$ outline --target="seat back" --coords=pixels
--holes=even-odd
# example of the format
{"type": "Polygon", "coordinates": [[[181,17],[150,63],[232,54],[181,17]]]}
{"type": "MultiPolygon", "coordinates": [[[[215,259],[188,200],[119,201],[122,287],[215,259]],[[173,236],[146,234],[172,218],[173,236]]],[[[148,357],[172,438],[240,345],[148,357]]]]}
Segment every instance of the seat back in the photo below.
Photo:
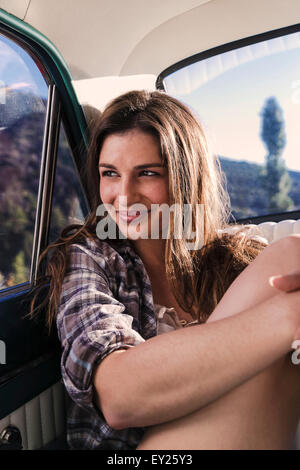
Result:
{"type": "Polygon", "coordinates": [[[269,244],[291,234],[300,234],[300,219],[294,220],[289,219],[278,222],[266,222],[256,225],[252,224],[246,225],[251,227],[251,232],[255,235],[261,236],[267,240],[269,244]]]}

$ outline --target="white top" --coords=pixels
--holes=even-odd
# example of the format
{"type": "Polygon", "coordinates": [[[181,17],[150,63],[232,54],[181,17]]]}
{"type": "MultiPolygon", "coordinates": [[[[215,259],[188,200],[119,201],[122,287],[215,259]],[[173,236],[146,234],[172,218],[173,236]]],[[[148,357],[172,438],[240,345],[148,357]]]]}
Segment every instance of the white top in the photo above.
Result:
{"type": "Polygon", "coordinates": [[[173,307],[168,307],[162,306],[158,304],[154,304],[157,320],[157,335],[164,333],[176,330],[177,329],[192,325],[192,324],[196,324],[199,322],[196,320],[188,323],[185,319],[180,320],[176,311],[173,307]]]}

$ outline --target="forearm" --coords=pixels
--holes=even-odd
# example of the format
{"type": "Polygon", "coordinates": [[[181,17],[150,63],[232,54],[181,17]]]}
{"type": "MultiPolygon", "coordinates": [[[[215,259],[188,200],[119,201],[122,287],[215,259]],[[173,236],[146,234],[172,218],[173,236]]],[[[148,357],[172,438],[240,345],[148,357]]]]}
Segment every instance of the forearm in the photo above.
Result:
{"type": "Polygon", "coordinates": [[[94,382],[101,404],[102,410],[109,410],[110,422],[117,428],[140,426],[148,426],[172,420],[188,414],[206,405],[259,372],[289,351],[297,325],[296,315],[286,311],[286,302],[283,296],[295,294],[279,294],[256,306],[234,316],[210,323],[187,328],[153,338],[115,357],[107,357],[99,367],[94,382]]]}

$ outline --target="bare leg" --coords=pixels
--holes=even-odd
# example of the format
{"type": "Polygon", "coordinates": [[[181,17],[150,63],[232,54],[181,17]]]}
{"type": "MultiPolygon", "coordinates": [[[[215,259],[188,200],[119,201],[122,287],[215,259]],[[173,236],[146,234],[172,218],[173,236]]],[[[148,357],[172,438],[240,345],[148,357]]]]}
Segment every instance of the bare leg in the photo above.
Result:
{"type": "Polygon", "coordinates": [[[229,288],[209,318],[208,322],[223,318],[237,313],[255,305],[278,293],[274,288],[270,286],[268,280],[270,276],[278,274],[287,274],[300,269],[300,234],[286,237],[266,247],[257,257],[235,280],[229,288]]]}
{"type": "MultiPolygon", "coordinates": [[[[161,425],[150,427],[137,449],[281,449],[292,448],[300,413],[300,379],[299,368],[291,363],[290,354],[275,363],[264,371],[207,406],[185,417],[161,425]]],[[[226,316],[232,315],[259,303],[276,293],[275,289],[268,284],[269,275],[285,274],[298,270],[300,265],[300,236],[293,236],[281,240],[267,247],[238,277],[227,291],[210,317],[208,321],[215,321],[226,316]]],[[[245,355],[248,351],[240,351],[245,355]]]]}

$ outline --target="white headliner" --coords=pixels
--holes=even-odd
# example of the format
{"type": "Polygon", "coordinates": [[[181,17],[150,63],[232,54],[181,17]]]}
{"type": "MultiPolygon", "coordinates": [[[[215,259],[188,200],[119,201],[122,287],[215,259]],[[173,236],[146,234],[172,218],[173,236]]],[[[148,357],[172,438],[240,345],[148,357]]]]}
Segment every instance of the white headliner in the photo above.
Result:
{"type": "Polygon", "coordinates": [[[88,103],[101,109],[113,97],[129,89],[138,88],[154,88],[155,80],[160,72],[177,61],[197,53],[228,42],[293,24],[300,23],[300,0],[83,0],[0,0],[0,7],[26,21],[40,31],[52,41],[63,55],[74,79],[74,86],[81,103],[88,103]]]}
{"type": "Polygon", "coordinates": [[[26,21],[51,39],[65,58],[74,79],[81,79],[95,77],[140,74],[152,74],[156,75],[171,64],[197,52],[241,38],[300,22],[300,0],[109,0],[0,0],[0,7],[18,16],[26,21]]]}

